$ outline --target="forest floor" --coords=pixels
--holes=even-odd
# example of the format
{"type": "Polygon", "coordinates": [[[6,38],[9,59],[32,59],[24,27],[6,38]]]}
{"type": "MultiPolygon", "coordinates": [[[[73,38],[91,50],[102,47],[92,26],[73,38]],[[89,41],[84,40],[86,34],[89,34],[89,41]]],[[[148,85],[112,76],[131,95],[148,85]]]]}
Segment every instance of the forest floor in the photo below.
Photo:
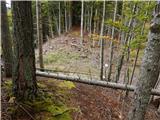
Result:
{"type": "MultiPolygon", "coordinates": [[[[95,86],[88,85],[80,83],[74,83],[39,77],[37,77],[38,85],[43,87],[40,89],[44,89],[53,93],[54,93],[54,100],[62,101],[71,111],[68,113],[72,116],[65,119],[58,118],[52,120],[71,120],[69,119],[78,120],[126,120],[129,109],[131,105],[132,95],[130,92],[128,97],[125,97],[125,91],[116,90],[112,89],[95,86]]],[[[66,34],[62,34],[61,37],[57,37],[53,39],[49,39],[43,46],[44,61],[45,69],[51,69],[57,72],[61,72],[65,71],[67,75],[71,72],[75,74],[79,74],[79,75],[83,74],[88,75],[91,79],[92,77],[99,78],[99,47],[90,47],[91,41],[87,41],[89,38],[86,32],[85,36],[84,47],[82,51],[80,47],[79,29],[75,28],[74,30],[66,34]]],[[[8,88],[7,90],[6,87],[2,87],[2,120],[9,120],[7,109],[9,105],[6,104],[9,100],[8,88]]],[[[156,111],[157,109],[153,104],[149,104],[145,120],[159,120],[160,118],[156,111]]],[[[105,63],[108,63],[109,47],[109,42],[106,42],[105,55],[105,63]]],[[[123,82],[124,75],[125,71],[125,64],[122,70],[122,75],[119,81],[123,82]]],[[[137,66],[135,74],[133,81],[136,81],[138,74],[138,66],[137,66]]],[[[115,48],[114,63],[116,62],[118,48],[115,48]]],[[[41,120],[48,120],[44,118],[43,119],[44,113],[37,114],[41,120]]],[[[32,118],[25,116],[27,117],[20,118],[19,120],[29,120],[32,118]]],[[[36,58],[38,57],[38,52],[36,49],[36,58]]],[[[39,62],[38,59],[36,59],[37,67],[39,62]]],[[[113,63],[113,68],[115,66],[113,63]]],[[[114,68],[113,71],[114,74],[114,68]]],[[[131,65],[132,67],[132,62],[131,65]]]]}

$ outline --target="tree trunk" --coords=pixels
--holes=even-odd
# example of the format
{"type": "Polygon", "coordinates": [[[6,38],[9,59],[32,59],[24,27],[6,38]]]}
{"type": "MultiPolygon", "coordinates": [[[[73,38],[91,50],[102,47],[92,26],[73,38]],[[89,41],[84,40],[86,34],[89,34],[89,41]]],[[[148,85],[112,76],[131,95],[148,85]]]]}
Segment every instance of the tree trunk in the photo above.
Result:
{"type": "Polygon", "coordinates": [[[14,96],[15,96],[17,100],[32,100],[36,96],[37,90],[36,78],[35,69],[35,56],[34,47],[33,28],[32,10],[32,6],[31,1],[12,1],[12,7],[13,23],[13,27],[14,47],[14,55],[13,78],[13,88],[14,96]]]}
{"type": "Polygon", "coordinates": [[[101,27],[100,40],[100,48],[101,46],[100,51],[100,79],[103,80],[103,70],[104,66],[103,68],[104,60],[104,39],[102,39],[104,29],[104,25],[105,11],[105,0],[103,2],[103,14],[101,27]]]}
{"type": "MultiPolygon", "coordinates": [[[[94,22],[94,28],[93,32],[94,36],[96,33],[96,29],[97,25],[96,27],[97,23],[96,25],[97,19],[97,7],[95,11],[94,22]]],[[[93,41],[92,46],[95,47],[96,42],[93,36],[93,41]]]]}
{"type": "Polygon", "coordinates": [[[155,86],[156,82],[157,82],[160,71],[160,53],[159,55],[160,47],[160,27],[159,29],[160,23],[160,2],[158,5],[157,3],[155,10],[153,14],[154,18],[153,18],[148,37],[148,41],[147,46],[145,50],[140,71],[139,80],[137,83],[137,87],[135,91],[135,96],[134,103],[128,116],[128,119],[131,120],[144,120],[145,115],[147,107],[150,97],[151,93],[151,89],[155,86]]]}
{"type": "Polygon", "coordinates": [[[60,37],[61,34],[61,3],[60,5],[61,1],[59,1],[59,32],[58,33],[60,37]]]}
{"type": "Polygon", "coordinates": [[[44,68],[43,59],[43,39],[42,24],[41,9],[41,2],[36,0],[36,8],[37,22],[37,36],[38,42],[39,46],[38,44],[39,48],[39,60],[40,68],[44,68]]]}
{"type": "Polygon", "coordinates": [[[56,16],[55,11],[53,11],[54,20],[56,25],[56,29],[59,36],[59,31],[58,20],[56,16]]]}
{"type": "Polygon", "coordinates": [[[81,47],[83,44],[83,19],[84,7],[84,1],[82,0],[81,3],[82,1],[81,8],[81,42],[80,40],[81,43],[81,47]]]}
{"type": "Polygon", "coordinates": [[[90,28],[90,12],[88,8],[87,19],[87,32],[89,32],[90,28]]]}
{"type": "Polygon", "coordinates": [[[91,7],[90,19],[89,28],[90,33],[89,31],[90,35],[93,33],[92,32],[92,21],[93,9],[93,4],[91,7]]]}
{"type": "MultiPolygon", "coordinates": [[[[114,36],[114,32],[115,30],[113,26],[112,29],[111,37],[112,41],[111,39],[110,49],[109,60],[108,73],[107,78],[109,82],[111,78],[109,77],[111,77],[112,69],[112,65],[113,53],[113,49],[114,45],[113,42],[114,36]]],[[[114,12],[113,22],[117,21],[116,20],[117,6],[117,1],[115,1],[115,5],[114,12]]]]}
{"type": "Polygon", "coordinates": [[[13,56],[12,50],[11,35],[10,36],[9,26],[7,14],[6,2],[5,1],[1,1],[1,26],[2,34],[1,32],[2,38],[2,56],[4,63],[4,72],[6,77],[11,77],[12,75],[12,59],[13,61],[12,56],[13,58],[12,54],[13,56]]]}
{"type": "MultiPolygon", "coordinates": [[[[118,58],[118,61],[116,67],[115,76],[114,81],[117,82],[119,81],[120,74],[123,63],[124,55],[125,55],[126,47],[122,50],[122,54],[121,52],[118,58]]],[[[129,35],[131,34],[129,34],[132,28],[132,22],[134,18],[132,17],[129,22],[128,25],[128,27],[129,31],[125,37],[125,40],[123,45],[127,45],[128,39],[129,41],[129,35]]],[[[135,13],[137,8],[137,4],[135,4],[133,8],[133,16],[135,13]]]]}
{"type": "MultiPolygon", "coordinates": [[[[135,60],[133,68],[131,75],[130,84],[132,84],[132,82],[135,70],[137,63],[138,58],[140,49],[140,45],[138,45],[138,47],[135,60]]],[[[141,31],[141,35],[143,35],[146,22],[147,21],[144,21],[141,31]]],[[[145,16],[147,16],[148,12],[147,13],[146,11],[145,16]]],[[[147,3],[150,4],[150,2],[147,3]]]]}
{"type": "Polygon", "coordinates": [[[71,5],[71,1],[69,1],[69,30],[71,30],[72,22],[71,10],[72,11],[71,5]]]}
{"type": "MultiPolygon", "coordinates": [[[[98,79],[89,79],[86,77],[81,77],[78,75],[72,75],[74,74],[69,75],[61,73],[47,72],[36,71],[36,75],[42,77],[51,78],[55,78],[52,80],[56,79],[61,81],[62,80],[71,81],[80,83],[84,83],[85,84],[98,86],[111,88],[116,89],[125,90],[134,91],[135,87],[136,86],[131,85],[127,85],[119,83],[112,82],[102,81],[98,79]]],[[[152,89],[152,95],[155,95],[160,96],[160,91],[156,90],[157,89],[152,89]]]]}
{"type": "Polygon", "coordinates": [[[67,22],[68,24],[67,19],[67,6],[66,1],[64,1],[65,3],[65,32],[69,31],[68,30],[68,25],[67,22]]]}
{"type": "Polygon", "coordinates": [[[49,14],[49,23],[50,33],[50,37],[53,38],[54,37],[53,32],[52,23],[52,19],[50,18],[52,18],[49,14]]]}
{"type": "Polygon", "coordinates": [[[83,27],[84,31],[85,33],[87,30],[87,18],[85,17],[87,17],[86,13],[87,9],[86,11],[87,7],[85,7],[84,12],[84,21],[83,19],[84,23],[84,29],[83,27]]]}

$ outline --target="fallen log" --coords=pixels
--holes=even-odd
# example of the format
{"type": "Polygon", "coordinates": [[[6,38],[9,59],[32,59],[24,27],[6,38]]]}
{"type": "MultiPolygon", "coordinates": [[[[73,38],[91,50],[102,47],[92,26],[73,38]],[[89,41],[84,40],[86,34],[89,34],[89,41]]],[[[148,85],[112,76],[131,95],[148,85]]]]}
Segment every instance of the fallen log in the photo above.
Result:
{"type": "MultiPolygon", "coordinates": [[[[109,82],[100,80],[90,79],[82,78],[79,76],[74,76],[76,75],[72,76],[66,75],[62,73],[54,73],[48,72],[36,71],[36,75],[38,76],[50,78],[54,78],[59,80],[63,80],[75,82],[82,83],[90,85],[94,85],[103,87],[107,87],[110,88],[123,90],[134,91],[136,87],[132,85],[129,85],[118,83],[109,82]]],[[[156,90],[157,89],[152,89],[151,94],[154,95],[160,96],[160,91],[156,90]]]]}

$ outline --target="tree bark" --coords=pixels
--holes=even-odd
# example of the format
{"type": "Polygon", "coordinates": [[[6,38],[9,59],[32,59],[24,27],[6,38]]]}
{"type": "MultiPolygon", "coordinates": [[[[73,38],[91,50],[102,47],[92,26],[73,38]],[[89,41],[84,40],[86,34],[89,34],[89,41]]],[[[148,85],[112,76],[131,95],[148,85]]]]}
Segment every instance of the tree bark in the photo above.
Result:
{"type": "MultiPolygon", "coordinates": [[[[94,22],[94,28],[93,32],[94,36],[96,33],[96,29],[97,25],[96,27],[97,23],[96,25],[97,19],[97,8],[95,9],[94,22]]],[[[94,48],[96,43],[94,37],[93,38],[93,43],[92,44],[94,48]]]]}
{"type": "Polygon", "coordinates": [[[33,28],[32,10],[32,6],[31,1],[12,1],[12,7],[13,23],[13,27],[14,47],[14,56],[13,83],[13,93],[17,100],[32,100],[36,96],[37,90],[36,78],[35,69],[35,56],[34,47],[33,28]]]}
{"type": "Polygon", "coordinates": [[[145,115],[148,103],[150,98],[151,92],[151,90],[155,85],[158,79],[159,74],[160,70],[160,52],[159,54],[160,48],[160,9],[160,3],[156,5],[155,10],[153,14],[154,18],[152,20],[152,25],[151,23],[150,31],[148,37],[148,41],[147,46],[145,49],[144,56],[142,62],[141,68],[140,70],[139,81],[137,82],[137,86],[135,92],[135,98],[133,104],[133,105],[128,116],[128,119],[131,120],[144,120],[145,115]]]}
{"type": "Polygon", "coordinates": [[[81,8],[81,42],[80,40],[81,43],[81,47],[83,44],[83,19],[84,7],[84,1],[82,0],[81,3],[82,1],[81,8]]]}
{"type": "Polygon", "coordinates": [[[41,1],[36,0],[36,9],[37,23],[37,36],[38,42],[39,56],[39,60],[40,68],[44,68],[43,59],[43,36],[42,27],[42,23],[41,8],[41,1]]]}
{"type": "Polygon", "coordinates": [[[59,35],[59,29],[58,20],[56,16],[54,9],[53,12],[54,19],[56,26],[56,30],[59,35]]]}
{"type": "Polygon", "coordinates": [[[69,30],[71,30],[72,24],[72,17],[71,13],[72,9],[71,5],[71,1],[69,1],[69,30]]]}
{"type": "Polygon", "coordinates": [[[4,72],[6,77],[11,77],[12,75],[12,61],[13,59],[12,56],[13,58],[12,54],[13,56],[12,49],[12,44],[11,37],[9,29],[9,25],[8,21],[7,10],[6,3],[5,1],[1,1],[1,26],[2,34],[1,32],[2,38],[2,56],[4,64],[4,72]]]}
{"type": "Polygon", "coordinates": [[[65,3],[65,32],[69,31],[68,30],[68,25],[67,22],[68,24],[67,19],[67,5],[66,1],[64,1],[65,3]]]}
{"type": "Polygon", "coordinates": [[[58,33],[60,37],[61,34],[61,1],[59,1],[59,30],[58,33]]]}
{"type": "MultiPolygon", "coordinates": [[[[122,50],[122,54],[121,52],[118,58],[118,61],[116,67],[115,76],[114,81],[117,82],[119,81],[120,74],[123,63],[125,53],[126,49],[126,47],[122,50]]],[[[135,17],[132,17],[129,22],[128,25],[128,27],[129,31],[125,37],[125,40],[123,45],[127,45],[130,35],[129,37],[130,34],[129,34],[132,28],[132,22],[134,18],[135,17]]],[[[133,8],[133,16],[135,14],[137,7],[136,3],[133,8]]]]}
{"type": "Polygon", "coordinates": [[[103,68],[104,64],[104,39],[102,39],[104,29],[104,25],[105,11],[105,0],[103,2],[103,14],[101,27],[100,40],[100,79],[103,80],[103,70],[104,66],[103,68]]]}
{"type": "MultiPolygon", "coordinates": [[[[107,78],[109,82],[110,80],[110,79],[112,71],[112,64],[113,54],[113,50],[114,44],[113,43],[114,35],[114,31],[115,31],[114,27],[112,27],[111,40],[112,38],[111,42],[110,47],[109,62],[108,73],[107,78]]],[[[117,6],[117,1],[115,1],[115,5],[114,12],[113,22],[117,21],[116,20],[117,6]]]]}
{"type": "Polygon", "coordinates": [[[89,32],[91,36],[92,32],[92,21],[93,9],[93,4],[91,7],[90,19],[89,28],[90,26],[89,31],[91,32],[89,32]]]}

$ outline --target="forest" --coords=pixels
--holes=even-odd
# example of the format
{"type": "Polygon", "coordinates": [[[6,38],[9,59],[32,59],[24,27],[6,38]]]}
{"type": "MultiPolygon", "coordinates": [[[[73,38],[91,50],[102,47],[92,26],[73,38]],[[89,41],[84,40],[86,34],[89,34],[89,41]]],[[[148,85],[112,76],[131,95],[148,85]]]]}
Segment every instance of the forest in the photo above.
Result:
{"type": "Polygon", "coordinates": [[[3,120],[160,120],[160,0],[151,0],[146,1],[136,0],[131,1],[123,0],[79,0],[75,1],[69,0],[34,0],[24,1],[0,0],[1,12],[1,40],[0,44],[1,84],[1,98],[0,119],[3,120]]]}

